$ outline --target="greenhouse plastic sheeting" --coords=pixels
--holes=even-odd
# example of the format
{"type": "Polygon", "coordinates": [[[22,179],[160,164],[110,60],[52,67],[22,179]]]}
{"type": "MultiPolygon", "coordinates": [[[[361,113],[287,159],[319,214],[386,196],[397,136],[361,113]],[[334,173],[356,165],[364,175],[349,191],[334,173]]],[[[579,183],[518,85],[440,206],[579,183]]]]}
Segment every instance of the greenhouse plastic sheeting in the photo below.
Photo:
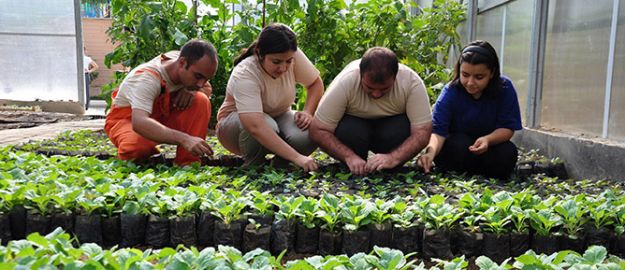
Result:
{"type": "Polygon", "coordinates": [[[79,101],[79,91],[83,90],[79,85],[79,76],[78,72],[82,72],[77,57],[77,45],[75,5],[74,0],[0,0],[0,99],[27,101],[40,100],[54,100],[79,101]]]}

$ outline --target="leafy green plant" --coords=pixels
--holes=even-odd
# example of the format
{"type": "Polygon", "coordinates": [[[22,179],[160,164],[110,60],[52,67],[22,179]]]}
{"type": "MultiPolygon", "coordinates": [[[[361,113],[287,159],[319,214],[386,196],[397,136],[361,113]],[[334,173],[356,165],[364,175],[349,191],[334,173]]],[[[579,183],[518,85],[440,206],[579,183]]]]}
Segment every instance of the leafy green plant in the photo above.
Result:
{"type": "Polygon", "coordinates": [[[27,184],[27,189],[25,192],[24,197],[31,203],[25,205],[25,208],[38,213],[44,216],[46,216],[52,213],[54,208],[53,201],[54,203],[53,196],[57,191],[55,185],[43,184],[27,184]]]}
{"type": "MultiPolygon", "coordinates": [[[[621,235],[625,233],[625,204],[620,203],[622,204],[615,205],[612,207],[616,210],[615,213],[615,232],[619,235],[621,235]]],[[[621,199],[621,200],[625,199],[625,195],[621,199]]]]}
{"type": "Polygon", "coordinates": [[[501,264],[496,264],[498,263],[494,262],[489,258],[485,256],[479,256],[475,261],[476,266],[481,270],[506,270],[512,268],[512,266],[507,262],[511,260],[509,259],[504,260],[501,264]]]}
{"type": "Polygon", "coordinates": [[[510,223],[510,216],[505,213],[502,209],[497,206],[492,206],[480,215],[483,217],[484,223],[483,221],[484,226],[483,230],[497,234],[502,234],[507,232],[509,230],[505,227],[510,223]]]}
{"type": "Polygon", "coordinates": [[[413,253],[405,255],[400,251],[382,247],[374,246],[372,253],[377,256],[369,256],[365,258],[368,264],[376,269],[395,270],[403,270],[412,269],[412,265],[417,261],[415,260],[409,261],[406,259],[410,257],[415,254],[413,253]]]}
{"type": "Polygon", "coordinates": [[[449,261],[433,258],[432,261],[436,263],[437,266],[440,266],[444,268],[442,269],[449,270],[459,270],[464,269],[468,267],[468,262],[466,261],[464,256],[460,256],[462,257],[457,257],[449,261]]]}
{"type": "Polygon", "coordinates": [[[79,197],[78,195],[77,201],[79,208],[83,214],[88,215],[96,214],[99,211],[103,209],[105,202],[105,198],[94,193],[84,191],[79,197]]]}
{"type": "Polygon", "coordinates": [[[310,198],[305,198],[301,203],[296,213],[296,215],[300,217],[300,220],[305,227],[310,228],[314,228],[317,226],[316,217],[319,207],[317,200],[310,198]]]}
{"type": "Polygon", "coordinates": [[[398,196],[392,200],[387,200],[375,199],[374,201],[375,207],[370,214],[372,223],[381,224],[391,219],[392,211],[396,203],[401,200],[398,196]]]}
{"type": "Polygon", "coordinates": [[[550,209],[544,209],[537,211],[533,209],[529,209],[528,212],[530,217],[531,225],[536,231],[537,234],[544,236],[548,236],[552,231],[553,233],[553,228],[562,224],[562,218],[557,214],[550,209]]]}
{"type": "Polygon", "coordinates": [[[344,225],[345,230],[355,231],[364,226],[371,223],[371,218],[370,214],[374,211],[375,205],[371,202],[365,199],[357,197],[348,196],[343,198],[342,203],[342,208],[340,212],[341,219],[344,225]]]}
{"type": "Polygon", "coordinates": [[[316,216],[323,221],[322,227],[330,232],[334,232],[337,225],[340,221],[340,201],[335,195],[329,194],[324,194],[319,201],[319,211],[317,211],[316,216]]]}
{"type": "Polygon", "coordinates": [[[555,205],[554,210],[557,213],[561,216],[563,221],[562,227],[565,233],[572,237],[578,237],[583,227],[587,221],[587,216],[588,212],[583,205],[585,196],[580,194],[574,197],[566,198],[555,205]]]}
{"type": "Polygon", "coordinates": [[[242,196],[238,191],[229,190],[224,196],[217,201],[213,203],[213,209],[211,212],[214,216],[218,217],[222,222],[226,224],[230,224],[234,221],[240,219],[243,212],[245,208],[248,203],[246,198],[242,196]]]}
{"type": "Polygon", "coordinates": [[[564,260],[568,267],[568,269],[582,270],[583,269],[601,269],[612,270],[622,269],[620,265],[610,262],[605,263],[608,253],[606,248],[602,246],[591,246],[586,250],[582,256],[575,253],[571,253],[566,256],[564,260]]]}
{"type": "Polygon", "coordinates": [[[422,214],[427,228],[439,230],[443,229],[450,230],[454,225],[462,216],[463,214],[460,210],[445,202],[445,197],[441,195],[437,194],[429,198],[426,205],[422,210],[422,214]]]}
{"type": "Polygon", "coordinates": [[[416,212],[415,205],[408,205],[407,201],[400,200],[394,203],[393,208],[393,213],[389,216],[393,222],[394,226],[405,228],[416,226],[418,222],[416,212]]]}
{"type": "Polygon", "coordinates": [[[286,220],[294,220],[296,217],[300,206],[304,200],[304,197],[298,197],[290,196],[288,197],[284,196],[280,196],[273,199],[272,203],[278,206],[280,210],[276,214],[276,218],[286,220]]]}
{"type": "Polygon", "coordinates": [[[249,202],[249,207],[256,213],[260,215],[268,216],[272,216],[274,212],[273,209],[274,205],[270,202],[272,197],[269,192],[260,192],[255,190],[250,192],[251,199],[249,202]]]}
{"type": "Polygon", "coordinates": [[[566,256],[574,251],[562,251],[548,255],[543,254],[537,255],[534,251],[530,250],[524,254],[520,256],[515,258],[515,262],[513,263],[513,267],[517,269],[563,269],[564,264],[564,260],[566,256]]]}
{"type": "Polygon", "coordinates": [[[590,219],[595,228],[599,229],[613,224],[615,218],[612,211],[610,202],[605,199],[605,197],[599,197],[597,198],[589,198],[587,201],[587,205],[590,219]]]}
{"type": "Polygon", "coordinates": [[[170,188],[171,193],[165,195],[171,195],[171,199],[166,201],[168,205],[169,210],[175,213],[179,217],[194,215],[199,208],[201,201],[197,198],[196,194],[187,190],[183,188],[170,188]]]}
{"type": "Polygon", "coordinates": [[[516,205],[512,205],[510,209],[510,218],[512,225],[512,231],[518,233],[524,233],[528,232],[529,226],[529,215],[526,210],[516,205]]]}

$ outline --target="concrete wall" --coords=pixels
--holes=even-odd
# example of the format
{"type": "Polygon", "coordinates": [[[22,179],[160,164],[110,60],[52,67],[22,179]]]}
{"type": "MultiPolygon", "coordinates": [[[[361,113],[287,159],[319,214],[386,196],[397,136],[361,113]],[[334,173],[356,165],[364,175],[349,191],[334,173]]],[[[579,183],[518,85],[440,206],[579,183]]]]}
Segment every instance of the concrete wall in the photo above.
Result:
{"type": "Polygon", "coordinates": [[[564,160],[566,169],[570,177],[576,179],[607,179],[619,181],[625,181],[625,143],[621,143],[595,138],[584,138],[568,134],[526,128],[520,132],[516,132],[512,140],[516,145],[527,149],[540,149],[540,153],[550,158],[559,157],[564,160]]]}
{"type": "Polygon", "coordinates": [[[82,23],[84,44],[87,49],[87,55],[93,58],[99,66],[98,72],[99,74],[97,79],[91,83],[90,93],[92,97],[99,95],[101,86],[110,83],[113,79],[113,71],[122,69],[122,65],[115,65],[108,69],[104,63],[105,55],[113,51],[114,47],[105,31],[112,25],[112,20],[108,18],[82,18],[82,23]]]}

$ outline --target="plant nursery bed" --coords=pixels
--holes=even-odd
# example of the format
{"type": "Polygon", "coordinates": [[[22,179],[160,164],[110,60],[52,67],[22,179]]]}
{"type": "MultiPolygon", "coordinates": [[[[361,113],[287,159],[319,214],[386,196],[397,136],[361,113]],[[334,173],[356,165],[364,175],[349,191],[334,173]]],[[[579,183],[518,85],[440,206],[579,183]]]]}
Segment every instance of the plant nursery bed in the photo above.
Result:
{"type": "MultiPolygon", "coordinates": [[[[138,164],[87,154],[115,152],[101,132],[81,131],[62,134],[54,140],[38,141],[0,149],[0,238],[5,245],[9,239],[24,239],[31,233],[47,234],[60,227],[75,237],[79,243],[95,243],[106,248],[117,246],[125,248],[158,249],[178,247],[209,247],[230,246],[247,253],[261,247],[275,257],[288,250],[286,258],[301,258],[313,255],[338,257],[309,257],[295,262],[313,264],[334,260],[354,262],[354,256],[385,256],[373,247],[387,247],[418,260],[443,259],[424,266],[440,267],[442,262],[462,264],[475,261],[475,266],[482,264],[476,259],[482,256],[501,264],[508,258],[522,258],[531,249],[537,253],[552,254],[562,250],[572,250],[580,254],[596,245],[613,255],[625,254],[625,196],[621,182],[549,177],[549,163],[552,168],[563,162],[536,155],[536,151],[522,151],[519,165],[529,165],[542,171],[518,172],[508,181],[453,174],[422,174],[411,163],[397,170],[376,173],[364,177],[352,176],[346,168],[322,153],[314,153],[321,166],[319,172],[305,173],[297,168],[277,169],[267,166],[242,168],[238,166],[170,166],[165,162],[138,164]],[[47,148],[65,151],[83,151],[39,155],[47,148]]],[[[225,151],[211,137],[209,141],[218,156],[225,156],[225,151]]],[[[170,145],[162,148],[164,156],[174,152],[170,145]]],[[[529,254],[533,258],[544,261],[549,258],[529,254]]]]}

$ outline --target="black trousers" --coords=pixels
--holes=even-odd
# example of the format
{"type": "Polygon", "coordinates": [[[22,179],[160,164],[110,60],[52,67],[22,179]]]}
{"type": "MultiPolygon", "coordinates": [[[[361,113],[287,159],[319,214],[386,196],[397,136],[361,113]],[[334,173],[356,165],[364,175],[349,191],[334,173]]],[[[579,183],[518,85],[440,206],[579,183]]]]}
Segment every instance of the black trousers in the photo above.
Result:
{"type": "Polygon", "coordinates": [[[335,129],[334,133],[337,138],[365,161],[369,150],[375,153],[388,153],[392,151],[404,142],[410,135],[410,123],[406,114],[402,114],[376,119],[365,119],[349,115],[345,115],[340,121],[335,129]]]}
{"type": "Polygon", "coordinates": [[[513,171],[516,165],[518,152],[516,147],[513,143],[509,141],[489,147],[488,151],[480,155],[473,154],[468,149],[477,139],[465,134],[459,133],[452,133],[445,141],[443,147],[440,152],[436,157],[434,161],[438,169],[443,172],[448,171],[464,172],[502,179],[507,179],[513,171]]]}

